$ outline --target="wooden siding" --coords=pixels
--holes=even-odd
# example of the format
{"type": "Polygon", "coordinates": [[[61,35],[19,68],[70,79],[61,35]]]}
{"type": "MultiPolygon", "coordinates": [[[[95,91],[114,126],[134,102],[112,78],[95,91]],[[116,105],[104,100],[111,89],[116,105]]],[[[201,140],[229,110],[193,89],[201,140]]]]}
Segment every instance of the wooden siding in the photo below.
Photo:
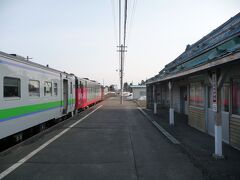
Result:
{"type": "Polygon", "coordinates": [[[230,123],[230,144],[235,147],[239,149],[240,149],[240,118],[232,117],[231,116],[230,123]]]}
{"type": "Polygon", "coordinates": [[[205,113],[204,109],[196,107],[190,106],[189,107],[189,119],[188,124],[193,127],[199,130],[204,132],[206,131],[205,126],[205,113]]]}

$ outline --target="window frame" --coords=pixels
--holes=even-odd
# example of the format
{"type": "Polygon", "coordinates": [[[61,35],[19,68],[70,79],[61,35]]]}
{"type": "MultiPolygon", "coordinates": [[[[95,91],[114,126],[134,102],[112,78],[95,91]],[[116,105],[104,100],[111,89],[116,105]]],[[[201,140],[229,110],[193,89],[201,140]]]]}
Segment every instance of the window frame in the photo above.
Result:
{"type": "Polygon", "coordinates": [[[222,112],[226,112],[228,113],[230,112],[230,108],[231,102],[230,103],[231,96],[230,98],[231,90],[230,83],[223,83],[221,90],[221,110],[222,112]],[[227,103],[226,107],[224,104],[226,104],[227,103]],[[223,91],[226,90],[228,91],[223,91]],[[227,102],[226,100],[227,98],[227,102]],[[228,96],[225,96],[226,95],[228,96]]]}
{"type": "Polygon", "coordinates": [[[52,88],[53,90],[52,86],[52,82],[50,81],[44,81],[44,96],[52,96],[53,92],[52,94],[52,88]],[[50,94],[48,93],[46,93],[46,88],[45,90],[46,86],[46,82],[47,84],[50,83],[51,85],[50,94]]]}
{"type": "Polygon", "coordinates": [[[53,82],[53,94],[54,96],[58,96],[58,83],[57,82],[53,82]],[[55,86],[56,84],[56,88],[55,86]],[[55,90],[56,90],[56,91],[55,92],[55,90]]]}
{"type": "MultiPolygon", "coordinates": [[[[236,99],[236,97],[234,97],[233,89],[234,87],[234,81],[239,81],[239,86],[240,84],[240,78],[238,77],[234,78],[233,78],[231,82],[231,93],[230,91],[231,95],[231,99],[230,97],[231,103],[231,108],[230,106],[231,110],[231,113],[233,116],[240,117],[240,111],[239,114],[235,112],[234,111],[234,107],[233,109],[234,105],[233,107],[234,99],[236,99]]],[[[240,97],[240,92],[239,95],[240,97]]]]}
{"type": "Polygon", "coordinates": [[[6,100],[11,99],[9,100],[16,99],[20,99],[22,95],[21,94],[21,79],[22,78],[18,77],[4,76],[3,79],[3,98],[6,100]],[[18,81],[18,87],[17,85],[18,89],[18,96],[5,96],[5,80],[6,78],[11,79],[17,79],[18,81]]]}
{"type": "Polygon", "coordinates": [[[204,87],[202,82],[200,81],[196,81],[198,82],[191,82],[189,86],[189,105],[193,107],[202,108],[206,107],[205,106],[205,102],[204,87]],[[191,95],[192,88],[191,87],[193,84],[194,88],[193,86],[194,92],[194,97],[192,96],[191,95]],[[200,94],[201,96],[202,100],[200,103],[199,99],[196,99],[200,97],[198,93],[202,93],[200,94]],[[201,88],[201,92],[197,92],[198,88],[201,88]],[[199,86],[196,85],[201,85],[199,86]],[[191,99],[194,98],[193,100],[191,99]]]}
{"type": "Polygon", "coordinates": [[[28,84],[28,93],[29,97],[40,97],[41,96],[40,93],[41,95],[40,91],[41,87],[40,82],[39,80],[29,79],[28,84]],[[30,93],[31,93],[29,89],[30,81],[38,82],[39,87],[38,88],[39,90],[38,95],[30,95],[30,93]]]}

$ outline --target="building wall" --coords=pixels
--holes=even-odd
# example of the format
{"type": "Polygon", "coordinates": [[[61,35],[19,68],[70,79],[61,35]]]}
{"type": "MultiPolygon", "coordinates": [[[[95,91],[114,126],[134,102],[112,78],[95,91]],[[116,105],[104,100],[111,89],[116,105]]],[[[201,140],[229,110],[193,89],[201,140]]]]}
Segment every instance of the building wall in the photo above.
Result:
{"type": "MultiPolygon", "coordinates": [[[[221,91],[221,111],[222,131],[223,141],[227,143],[229,143],[234,147],[240,149],[240,115],[233,112],[232,101],[237,98],[233,93],[233,79],[239,79],[240,81],[240,71],[239,73],[240,64],[238,63],[239,64],[230,65],[226,65],[221,69],[221,73],[225,74],[225,79],[224,77],[223,85],[221,91]]],[[[207,110],[207,130],[208,134],[214,136],[214,129],[215,123],[214,114],[212,106],[212,89],[209,84],[208,91],[208,98],[206,102],[208,103],[207,110]]]]}
{"type": "Polygon", "coordinates": [[[172,93],[174,94],[172,94],[173,98],[173,107],[176,112],[180,113],[180,89],[179,85],[175,83],[173,87],[172,93]]]}
{"type": "Polygon", "coordinates": [[[142,96],[146,96],[146,88],[132,88],[133,95],[133,99],[137,99],[141,97],[142,96]]]}
{"type": "MultiPolygon", "coordinates": [[[[187,80],[179,80],[174,84],[173,89],[173,106],[175,111],[181,113],[181,100],[180,88],[184,86],[187,87],[188,93],[188,123],[190,126],[214,136],[215,118],[215,114],[213,110],[212,103],[212,88],[209,79],[210,78],[207,71],[204,71],[194,75],[186,76],[187,80]],[[195,104],[191,102],[191,83],[196,83],[196,90],[194,91],[199,91],[199,84],[202,88],[202,94],[203,95],[199,96],[199,92],[194,96],[196,102],[195,104]]],[[[224,76],[223,85],[221,92],[221,109],[222,127],[222,131],[223,141],[231,145],[236,148],[240,149],[240,70],[240,62],[234,64],[225,65],[222,67],[218,67],[218,68],[224,76]],[[236,105],[237,107],[233,107],[233,102],[236,105]],[[233,81],[238,83],[233,85],[233,81]],[[233,108],[235,109],[233,112],[233,108]]],[[[161,82],[161,84],[156,84],[156,91],[157,101],[158,107],[162,107],[169,108],[169,92],[167,82],[161,82]]],[[[152,100],[152,86],[151,86],[148,93],[147,98],[151,100],[147,102],[153,109],[152,100]]]]}
{"type": "Polygon", "coordinates": [[[169,106],[169,93],[168,89],[167,84],[163,83],[164,84],[159,84],[155,87],[157,87],[156,89],[156,93],[157,103],[158,109],[164,108],[168,108],[169,106]]]}
{"type": "Polygon", "coordinates": [[[189,122],[188,120],[189,125],[201,131],[205,132],[205,113],[204,108],[195,107],[193,106],[189,106],[189,122]]]}
{"type": "Polygon", "coordinates": [[[146,104],[147,108],[152,109],[153,107],[153,86],[151,85],[147,85],[146,88],[146,100],[147,100],[146,104]]]}
{"type": "Polygon", "coordinates": [[[206,107],[206,101],[205,82],[205,78],[206,80],[205,74],[199,74],[195,76],[190,76],[189,79],[189,102],[188,115],[189,113],[188,124],[191,126],[201,131],[205,132],[206,130],[206,121],[205,117],[206,107]]]}
{"type": "Polygon", "coordinates": [[[232,115],[230,122],[230,144],[235,147],[239,149],[240,149],[240,119],[236,117],[233,117],[232,115]]]}
{"type": "Polygon", "coordinates": [[[240,70],[239,72],[240,67],[240,63],[237,65],[235,65],[225,71],[228,71],[228,75],[225,82],[230,83],[230,95],[229,102],[230,100],[229,113],[229,141],[231,145],[239,149],[240,149],[240,70]],[[238,107],[232,107],[236,105],[237,103],[238,107]]]}

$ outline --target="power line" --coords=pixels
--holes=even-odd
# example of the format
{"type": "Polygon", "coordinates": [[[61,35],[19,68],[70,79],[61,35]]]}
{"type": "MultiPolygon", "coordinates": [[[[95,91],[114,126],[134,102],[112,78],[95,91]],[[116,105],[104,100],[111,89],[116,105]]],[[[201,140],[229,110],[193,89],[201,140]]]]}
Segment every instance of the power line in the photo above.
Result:
{"type": "Polygon", "coordinates": [[[125,0],[125,4],[124,13],[124,42],[123,43],[125,47],[126,44],[126,32],[127,18],[127,0],[125,0]]]}
{"type": "Polygon", "coordinates": [[[117,35],[117,31],[116,16],[115,7],[114,0],[111,0],[111,4],[113,19],[113,25],[115,38],[115,42],[116,44],[118,43],[117,40],[118,42],[117,38],[118,40],[117,35]]]}
{"type": "Polygon", "coordinates": [[[119,0],[119,46],[121,46],[121,0],[119,0]]]}
{"type": "Polygon", "coordinates": [[[129,13],[129,21],[128,36],[130,38],[128,38],[130,42],[131,37],[131,33],[133,24],[134,17],[135,15],[137,3],[137,0],[133,0],[132,7],[131,6],[131,11],[130,12],[132,13],[129,13]]]}

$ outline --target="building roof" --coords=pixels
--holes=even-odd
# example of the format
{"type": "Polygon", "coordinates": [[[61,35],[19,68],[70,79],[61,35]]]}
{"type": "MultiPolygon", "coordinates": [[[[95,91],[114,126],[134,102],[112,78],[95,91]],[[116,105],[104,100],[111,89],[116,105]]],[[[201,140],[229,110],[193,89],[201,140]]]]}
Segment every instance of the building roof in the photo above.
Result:
{"type": "Polygon", "coordinates": [[[239,13],[233,17],[217,28],[205,36],[195,43],[191,45],[187,45],[186,50],[179,56],[174,60],[165,66],[165,68],[161,70],[158,74],[151,78],[147,80],[146,84],[149,84],[153,82],[164,80],[166,77],[178,74],[191,69],[201,66],[210,62],[217,61],[221,57],[240,51],[240,13],[239,13]]]}
{"type": "Polygon", "coordinates": [[[146,88],[146,85],[132,85],[129,87],[134,88],[146,88]]]}

